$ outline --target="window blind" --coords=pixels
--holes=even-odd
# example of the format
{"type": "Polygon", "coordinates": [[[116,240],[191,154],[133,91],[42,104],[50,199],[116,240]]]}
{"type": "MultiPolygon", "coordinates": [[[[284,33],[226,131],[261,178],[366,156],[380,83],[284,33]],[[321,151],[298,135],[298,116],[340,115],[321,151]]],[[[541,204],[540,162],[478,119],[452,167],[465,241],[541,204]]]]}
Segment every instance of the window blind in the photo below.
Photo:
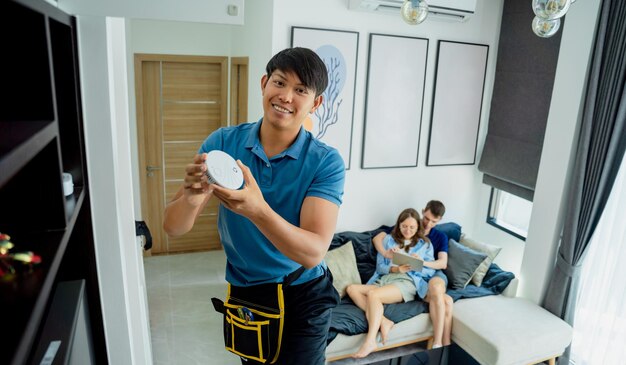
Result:
{"type": "Polygon", "coordinates": [[[503,11],[499,42],[495,77],[487,135],[478,167],[483,174],[484,183],[531,201],[533,197],[544,139],[545,128],[549,110],[558,56],[562,29],[552,38],[541,38],[532,33],[531,24],[534,14],[528,1],[505,0],[503,11]]]}

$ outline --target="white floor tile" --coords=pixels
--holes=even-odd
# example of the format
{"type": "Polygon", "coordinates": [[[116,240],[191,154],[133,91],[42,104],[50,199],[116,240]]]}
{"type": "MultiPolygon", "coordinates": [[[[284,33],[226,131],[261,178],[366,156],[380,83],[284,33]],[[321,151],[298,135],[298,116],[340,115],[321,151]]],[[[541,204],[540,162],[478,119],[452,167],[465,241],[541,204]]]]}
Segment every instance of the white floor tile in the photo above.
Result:
{"type": "Polygon", "coordinates": [[[210,298],[214,297],[225,298],[226,286],[224,275],[226,261],[223,251],[211,251],[207,252],[162,256],[145,257],[144,261],[153,352],[153,360],[156,365],[183,364],[237,365],[241,363],[238,357],[226,351],[223,346],[222,329],[222,316],[214,311],[210,298]]]}

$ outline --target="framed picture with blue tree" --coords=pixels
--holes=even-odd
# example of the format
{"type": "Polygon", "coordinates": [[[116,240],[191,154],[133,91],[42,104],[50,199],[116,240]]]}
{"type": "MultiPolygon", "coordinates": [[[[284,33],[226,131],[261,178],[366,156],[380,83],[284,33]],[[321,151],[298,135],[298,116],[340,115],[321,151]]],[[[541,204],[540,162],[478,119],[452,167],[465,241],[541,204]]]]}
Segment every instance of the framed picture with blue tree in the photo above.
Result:
{"type": "Polygon", "coordinates": [[[337,149],[344,160],[346,169],[350,169],[350,164],[354,107],[354,99],[356,75],[359,32],[326,29],[299,27],[293,26],[291,34],[291,47],[306,47],[316,52],[325,63],[328,71],[329,81],[328,87],[323,94],[323,104],[305,120],[304,127],[312,133],[314,137],[337,149]]]}

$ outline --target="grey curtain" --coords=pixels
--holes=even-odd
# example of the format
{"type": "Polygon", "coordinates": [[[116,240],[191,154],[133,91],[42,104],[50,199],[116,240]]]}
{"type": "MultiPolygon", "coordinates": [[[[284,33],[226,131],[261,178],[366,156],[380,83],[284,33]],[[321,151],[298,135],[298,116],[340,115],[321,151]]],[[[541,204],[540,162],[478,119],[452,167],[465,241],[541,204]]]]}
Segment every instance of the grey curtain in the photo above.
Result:
{"type": "MultiPolygon", "coordinates": [[[[583,115],[578,143],[574,168],[568,199],[568,203],[557,260],[543,305],[548,310],[572,324],[578,291],[580,264],[605,206],[624,155],[626,144],[626,91],[625,87],[626,71],[626,2],[622,0],[604,0],[602,4],[590,69],[583,115]]],[[[567,364],[569,360],[569,350],[559,360],[559,364],[567,364]]]]}

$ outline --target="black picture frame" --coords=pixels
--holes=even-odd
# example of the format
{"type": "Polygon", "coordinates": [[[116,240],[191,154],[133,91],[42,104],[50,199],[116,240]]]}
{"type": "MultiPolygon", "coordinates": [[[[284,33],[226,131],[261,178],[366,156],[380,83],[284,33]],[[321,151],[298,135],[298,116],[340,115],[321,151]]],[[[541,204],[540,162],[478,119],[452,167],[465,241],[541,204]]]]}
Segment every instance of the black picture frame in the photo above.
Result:
{"type": "Polygon", "coordinates": [[[476,153],[481,117],[489,49],[489,45],[443,40],[439,40],[433,92],[428,148],[426,160],[426,166],[474,165],[476,161],[476,153]]]}
{"type": "Polygon", "coordinates": [[[369,37],[368,64],[361,166],[364,169],[416,167],[418,163],[427,63],[429,40],[425,38],[373,33],[369,37]]]}

